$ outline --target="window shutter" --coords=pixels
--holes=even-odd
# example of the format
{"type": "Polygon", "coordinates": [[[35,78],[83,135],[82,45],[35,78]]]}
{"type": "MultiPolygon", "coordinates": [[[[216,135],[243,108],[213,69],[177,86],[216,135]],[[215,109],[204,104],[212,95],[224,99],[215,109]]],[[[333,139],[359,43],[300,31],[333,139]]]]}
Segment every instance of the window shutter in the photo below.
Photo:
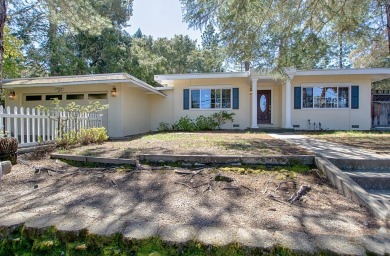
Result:
{"type": "Polygon", "coordinates": [[[184,110],[188,110],[189,108],[189,100],[190,102],[189,95],[189,89],[184,89],[183,92],[183,108],[184,110]]]}
{"type": "Polygon", "coordinates": [[[239,109],[239,88],[233,88],[233,109],[239,109]]]}
{"type": "Polygon", "coordinates": [[[301,109],[301,87],[294,87],[294,109],[301,109]]]}
{"type": "Polygon", "coordinates": [[[359,107],[359,86],[351,86],[351,108],[354,109],[358,109],[359,107]]]}

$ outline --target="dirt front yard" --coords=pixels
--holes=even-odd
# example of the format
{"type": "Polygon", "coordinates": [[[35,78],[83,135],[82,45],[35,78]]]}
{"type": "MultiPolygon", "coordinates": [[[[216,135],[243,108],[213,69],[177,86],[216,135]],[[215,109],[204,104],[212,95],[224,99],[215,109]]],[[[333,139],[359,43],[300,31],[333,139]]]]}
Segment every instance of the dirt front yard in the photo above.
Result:
{"type": "Polygon", "coordinates": [[[304,134],[313,138],[346,145],[364,149],[372,151],[381,154],[390,154],[390,132],[374,132],[362,131],[364,132],[356,131],[349,132],[347,131],[337,131],[333,132],[306,133],[304,134]]]}
{"type": "Polygon", "coordinates": [[[153,222],[162,225],[174,223],[185,224],[197,227],[212,226],[210,227],[257,228],[271,231],[304,232],[310,236],[323,235],[338,235],[351,237],[374,234],[383,223],[376,219],[365,209],[342,196],[313,170],[301,173],[299,168],[294,171],[280,169],[268,170],[263,167],[252,168],[243,166],[229,167],[200,167],[196,169],[184,169],[176,167],[159,167],[134,170],[127,167],[76,167],[60,161],[47,159],[39,161],[29,161],[30,166],[20,164],[13,167],[12,173],[3,177],[0,183],[0,219],[21,212],[28,219],[55,219],[58,225],[76,220],[82,228],[92,229],[106,225],[115,231],[119,232],[132,222],[153,222]],[[311,185],[311,190],[298,201],[292,204],[286,202],[302,185],[311,185]],[[41,167],[40,171],[35,171],[34,167],[41,167]],[[49,171],[43,167],[59,171],[49,171]]]}
{"type": "Polygon", "coordinates": [[[263,133],[259,133],[227,131],[219,132],[213,132],[185,133],[178,132],[149,134],[137,136],[133,136],[123,140],[117,141],[109,141],[99,145],[88,146],[80,147],[65,151],[59,151],[80,155],[123,158],[133,158],[139,154],[182,154],[205,155],[261,155],[265,156],[280,155],[304,155],[311,154],[310,152],[297,146],[281,140],[275,139],[263,133]]]}

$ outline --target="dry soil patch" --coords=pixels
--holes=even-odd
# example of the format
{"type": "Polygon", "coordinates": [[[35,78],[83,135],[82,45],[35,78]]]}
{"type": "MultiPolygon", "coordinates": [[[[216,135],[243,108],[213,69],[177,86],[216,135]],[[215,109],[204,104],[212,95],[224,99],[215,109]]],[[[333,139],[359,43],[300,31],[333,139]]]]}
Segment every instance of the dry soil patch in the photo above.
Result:
{"type": "Polygon", "coordinates": [[[139,154],[181,154],[204,155],[261,155],[265,156],[276,155],[304,155],[311,154],[310,152],[286,141],[275,139],[265,134],[261,133],[227,132],[222,132],[181,133],[180,132],[170,133],[159,133],[134,136],[117,141],[109,141],[99,145],[85,146],[72,149],[65,152],[81,155],[122,158],[133,158],[139,154]]]}
{"type": "Polygon", "coordinates": [[[365,209],[343,197],[323,179],[318,178],[316,171],[306,174],[297,174],[285,171],[269,171],[256,174],[247,174],[242,166],[231,169],[223,169],[207,168],[195,175],[178,174],[177,171],[194,171],[189,169],[168,168],[164,170],[133,170],[122,168],[102,167],[98,168],[74,167],[57,160],[33,161],[34,166],[47,167],[64,171],[60,173],[43,171],[37,172],[32,168],[24,165],[15,165],[11,174],[4,176],[0,183],[0,218],[4,218],[18,212],[39,218],[55,214],[60,219],[72,218],[79,219],[82,225],[94,227],[103,221],[111,221],[114,227],[121,230],[131,223],[138,222],[151,222],[161,224],[186,224],[198,227],[256,228],[277,231],[305,232],[310,236],[325,234],[351,237],[374,234],[382,224],[365,209]],[[292,205],[284,202],[304,183],[313,189],[298,202],[292,205]],[[232,182],[212,180],[218,173],[231,178],[232,182]]]}

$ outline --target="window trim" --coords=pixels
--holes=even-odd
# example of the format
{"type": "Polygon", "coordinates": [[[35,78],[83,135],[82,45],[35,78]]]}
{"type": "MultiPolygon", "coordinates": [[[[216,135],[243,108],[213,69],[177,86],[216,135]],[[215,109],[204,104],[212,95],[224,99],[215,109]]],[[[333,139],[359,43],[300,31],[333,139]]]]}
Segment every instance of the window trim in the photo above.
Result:
{"type": "Polygon", "coordinates": [[[31,102],[44,101],[43,98],[45,98],[41,95],[43,94],[25,94],[24,97],[24,102],[31,102]],[[30,96],[34,97],[35,96],[39,96],[42,98],[39,100],[27,100],[27,96],[28,97],[30,96]]]}
{"type": "Polygon", "coordinates": [[[206,86],[191,86],[187,89],[189,89],[189,110],[202,111],[218,111],[229,110],[233,110],[233,86],[231,85],[214,85],[208,86],[210,85],[206,86]],[[192,90],[211,90],[214,89],[229,89],[230,91],[230,108],[192,108],[192,90]]]}
{"type": "Polygon", "coordinates": [[[350,110],[351,108],[351,87],[356,84],[348,83],[302,83],[304,84],[300,84],[301,88],[301,109],[299,110],[350,110]],[[338,89],[341,87],[348,87],[348,107],[342,108],[338,108],[339,103],[338,99],[338,95],[337,96],[337,107],[335,108],[315,108],[314,105],[314,87],[337,87],[337,94],[338,94],[339,91],[338,89]],[[305,88],[313,88],[313,107],[309,108],[308,107],[304,107],[303,95],[303,89],[305,88]]]}

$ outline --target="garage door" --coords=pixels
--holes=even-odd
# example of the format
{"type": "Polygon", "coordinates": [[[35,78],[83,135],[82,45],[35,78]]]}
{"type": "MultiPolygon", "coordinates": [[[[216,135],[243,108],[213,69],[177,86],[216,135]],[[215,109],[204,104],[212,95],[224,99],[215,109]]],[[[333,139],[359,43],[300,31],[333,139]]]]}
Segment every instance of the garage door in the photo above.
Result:
{"type": "MultiPolygon", "coordinates": [[[[61,100],[61,105],[65,106],[70,103],[74,102],[78,105],[88,105],[90,101],[99,101],[99,103],[103,105],[108,104],[107,96],[107,92],[92,92],[90,93],[78,93],[56,94],[27,94],[23,96],[23,106],[31,108],[35,108],[40,105],[47,107],[53,107],[52,101],[55,97],[61,100]]],[[[103,126],[107,128],[108,126],[108,110],[104,110],[102,114],[103,114],[103,126]]]]}

